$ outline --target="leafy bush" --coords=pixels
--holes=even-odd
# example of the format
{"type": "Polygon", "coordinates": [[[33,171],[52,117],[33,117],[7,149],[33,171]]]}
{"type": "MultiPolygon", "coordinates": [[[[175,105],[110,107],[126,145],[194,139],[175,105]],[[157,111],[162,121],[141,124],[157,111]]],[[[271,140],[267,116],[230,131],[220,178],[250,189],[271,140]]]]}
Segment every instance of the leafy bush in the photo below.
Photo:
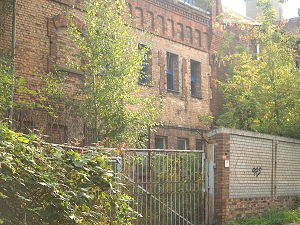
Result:
{"type": "Polygon", "coordinates": [[[37,136],[32,134],[27,136],[11,131],[5,125],[0,125],[0,223],[17,225],[22,224],[38,225],[45,224],[58,225],[69,224],[129,224],[132,218],[133,212],[129,205],[131,201],[130,197],[120,191],[121,185],[116,182],[112,172],[106,163],[104,155],[92,150],[82,154],[75,151],[62,149],[61,147],[43,143],[41,139],[37,136]]]}

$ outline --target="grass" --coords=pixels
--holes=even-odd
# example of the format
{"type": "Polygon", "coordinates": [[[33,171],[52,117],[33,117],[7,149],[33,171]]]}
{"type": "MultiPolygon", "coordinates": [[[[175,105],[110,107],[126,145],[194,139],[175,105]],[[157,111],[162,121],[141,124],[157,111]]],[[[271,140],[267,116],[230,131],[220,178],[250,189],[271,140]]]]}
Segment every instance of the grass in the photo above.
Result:
{"type": "Polygon", "coordinates": [[[295,210],[282,210],[284,211],[271,210],[268,212],[257,217],[249,218],[243,218],[239,220],[227,223],[225,224],[228,225],[285,225],[289,223],[298,222],[300,221],[300,208],[299,208],[295,210]]]}

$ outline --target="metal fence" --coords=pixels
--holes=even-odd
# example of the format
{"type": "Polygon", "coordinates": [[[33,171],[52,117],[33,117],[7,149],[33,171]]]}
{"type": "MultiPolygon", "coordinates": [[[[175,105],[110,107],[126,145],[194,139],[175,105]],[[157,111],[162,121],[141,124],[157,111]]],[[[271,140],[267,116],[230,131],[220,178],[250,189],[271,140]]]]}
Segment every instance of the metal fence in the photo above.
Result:
{"type": "Polygon", "coordinates": [[[138,212],[135,224],[148,225],[200,225],[204,221],[203,196],[203,186],[204,156],[203,151],[197,150],[180,150],[136,149],[134,150],[127,150],[122,153],[122,157],[116,157],[114,165],[116,171],[120,179],[126,186],[130,195],[136,200],[132,207],[138,212]]]}

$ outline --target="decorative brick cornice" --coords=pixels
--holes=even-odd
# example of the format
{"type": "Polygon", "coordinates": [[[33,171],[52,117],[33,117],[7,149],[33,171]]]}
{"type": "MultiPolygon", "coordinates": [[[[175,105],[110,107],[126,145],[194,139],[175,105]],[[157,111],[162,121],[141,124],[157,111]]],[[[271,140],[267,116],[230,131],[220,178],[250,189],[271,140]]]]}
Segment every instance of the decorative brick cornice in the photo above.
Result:
{"type": "Polygon", "coordinates": [[[173,1],[161,0],[144,0],[144,1],[157,6],[164,9],[168,10],[181,16],[189,19],[204,25],[207,26],[209,26],[210,18],[210,16],[206,14],[202,11],[198,10],[179,2],[177,3],[171,2],[173,1]]]}

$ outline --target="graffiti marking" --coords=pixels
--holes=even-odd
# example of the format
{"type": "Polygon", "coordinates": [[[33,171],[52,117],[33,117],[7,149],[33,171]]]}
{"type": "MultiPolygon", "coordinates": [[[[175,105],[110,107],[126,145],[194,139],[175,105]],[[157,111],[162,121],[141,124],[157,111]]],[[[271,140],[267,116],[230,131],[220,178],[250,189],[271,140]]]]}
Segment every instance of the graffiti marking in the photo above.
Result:
{"type": "Polygon", "coordinates": [[[256,177],[257,177],[261,174],[262,168],[260,167],[255,167],[257,168],[253,168],[252,171],[256,177]]]}

